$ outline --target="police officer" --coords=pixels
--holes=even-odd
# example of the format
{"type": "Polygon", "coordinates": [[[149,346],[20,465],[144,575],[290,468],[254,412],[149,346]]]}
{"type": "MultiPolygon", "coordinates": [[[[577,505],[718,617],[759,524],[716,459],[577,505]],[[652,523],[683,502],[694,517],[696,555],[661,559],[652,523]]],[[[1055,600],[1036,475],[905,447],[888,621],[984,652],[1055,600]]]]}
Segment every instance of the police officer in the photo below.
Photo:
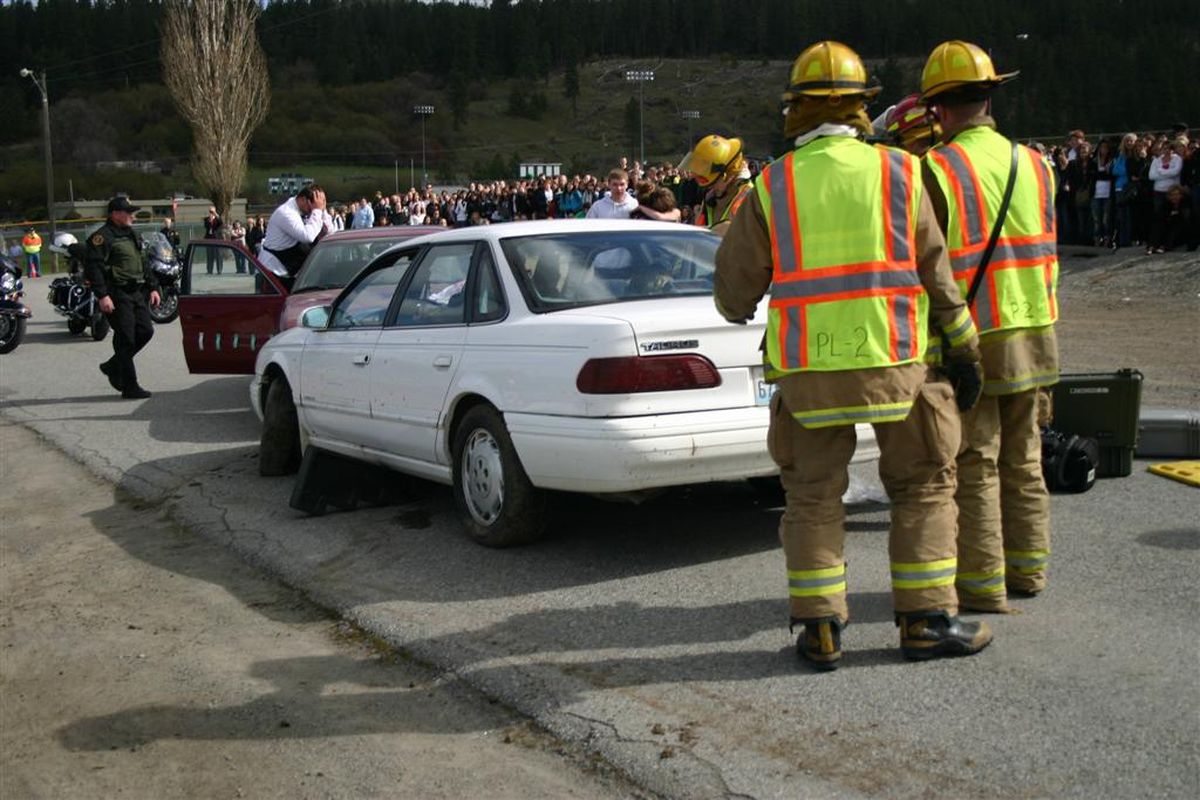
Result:
{"type": "Polygon", "coordinates": [[[979,611],[1006,612],[1008,594],[1035,595],[1044,589],[1050,549],[1049,499],[1042,475],[1037,391],[1058,382],[1059,368],[1056,334],[1058,268],[1054,204],[1054,173],[1037,151],[1015,144],[997,132],[989,110],[992,92],[1017,74],[997,74],[988,53],[972,43],[954,40],[939,44],[930,55],[922,74],[922,100],[936,113],[943,129],[943,142],[927,153],[924,166],[930,198],[947,240],[952,267],[964,296],[978,275],[983,252],[992,236],[1008,188],[1010,201],[972,305],[979,333],[984,377],[982,400],[963,419],[963,448],[958,458],[959,570],[957,584],[960,606],[979,611]]]}
{"type": "Polygon", "coordinates": [[[771,294],[766,335],[767,376],[778,386],[771,403],[768,449],[780,469],[787,502],[779,530],[785,553],[792,623],[805,626],[797,642],[798,654],[820,670],[836,669],[841,656],[841,632],[848,620],[842,496],[848,484],[848,465],[856,448],[855,423],[872,423],[881,452],[879,473],[892,504],[889,549],[894,606],[903,655],[912,660],[977,653],[992,640],[988,625],[959,620],[955,590],[955,458],[961,438],[954,406],[969,407],[979,395],[977,335],[952,276],[942,236],[923,188],[918,161],[906,152],[865,144],[860,138],[871,129],[864,102],[880,90],[867,86],[865,69],[856,53],[844,44],[825,41],[807,48],[795,62],[786,94],[785,136],[795,137],[795,150],[767,166],[755,181],[755,189],[734,218],[716,255],[715,303],[729,322],[746,322],[768,290],[771,294]],[[964,367],[958,393],[925,364],[931,321],[948,339],[946,359],[964,367]]]}
{"type": "Polygon", "coordinates": [[[123,195],[108,201],[106,223],[88,237],[85,261],[85,275],[98,299],[99,308],[108,317],[113,333],[113,357],[98,366],[111,385],[126,399],[143,399],[152,394],[139,385],[133,357],[150,341],[154,333],[148,305],[157,306],[160,301],[156,277],[146,267],[143,259],[141,237],[132,229],[133,215],[138,209],[123,195]]]}

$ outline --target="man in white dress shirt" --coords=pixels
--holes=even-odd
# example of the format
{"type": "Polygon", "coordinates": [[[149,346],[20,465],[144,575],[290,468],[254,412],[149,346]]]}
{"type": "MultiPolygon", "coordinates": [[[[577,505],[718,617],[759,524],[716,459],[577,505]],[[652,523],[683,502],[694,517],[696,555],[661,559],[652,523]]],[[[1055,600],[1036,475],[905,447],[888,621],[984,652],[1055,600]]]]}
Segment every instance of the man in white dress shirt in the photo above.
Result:
{"type": "Polygon", "coordinates": [[[320,186],[313,184],[300,190],[295,197],[288,199],[272,213],[261,248],[260,260],[265,267],[281,277],[292,278],[299,269],[313,244],[333,229],[326,211],[326,194],[320,186]]]}
{"type": "Polygon", "coordinates": [[[587,214],[588,219],[629,219],[632,212],[638,208],[638,200],[627,192],[629,177],[626,171],[620,168],[611,170],[608,175],[607,182],[610,192],[608,196],[595,201],[587,214]]]}

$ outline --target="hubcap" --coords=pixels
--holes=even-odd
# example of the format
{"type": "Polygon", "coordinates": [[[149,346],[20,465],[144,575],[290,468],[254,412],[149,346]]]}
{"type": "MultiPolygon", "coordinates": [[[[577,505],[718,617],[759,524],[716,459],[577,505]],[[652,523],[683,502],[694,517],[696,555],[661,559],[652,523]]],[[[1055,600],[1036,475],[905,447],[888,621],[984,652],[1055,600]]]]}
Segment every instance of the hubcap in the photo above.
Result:
{"type": "Polygon", "coordinates": [[[495,439],[487,430],[477,429],[471,433],[464,448],[462,466],[462,481],[464,497],[471,516],[482,525],[493,525],[502,513],[504,501],[504,477],[500,449],[495,439]]]}
{"type": "Polygon", "coordinates": [[[174,295],[165,295],[160,298],[160,303],[157,309],[157,314],[162,317],[172,314],[178,302],[178,297],[174,295]]]}

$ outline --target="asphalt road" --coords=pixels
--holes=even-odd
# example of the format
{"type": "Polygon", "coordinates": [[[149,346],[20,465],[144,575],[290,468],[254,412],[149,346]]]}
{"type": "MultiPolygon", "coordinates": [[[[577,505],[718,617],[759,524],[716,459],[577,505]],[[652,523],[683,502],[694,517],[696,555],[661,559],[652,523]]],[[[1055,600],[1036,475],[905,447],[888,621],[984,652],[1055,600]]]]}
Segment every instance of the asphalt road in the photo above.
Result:
{"type": "MultiPolygon", "coordinates": [[[[778,510],[762,507],[748,487],[728,484],[677,491],[641,508],[576,498],[561,504],[553,538],[533,547],[498,552],[477,547],[457,530],[448,489],[427,484],[410,486],[401,505],[307,518],[287,507],[292,479],[260,479],[256,470],[257,421],[247,407],[247,377],[189,377],[183,365],[177,324],[162,328],[138,362],[151,400],[119,401],[96,368],[110,346],[72,338],[45,304],[43,282],[32,282],[33,319],[26,344],[0,360],[0,414],[39,433],[123,491],[159,506],[165,515],[218,542],[379,636],[538,720],[552,732],[601,753],[646,788],[674,797],[1192,797],[1200,775],[1200,490],[1151,475],[1138,460],[1131,477],[1101,481],[1090,493],[1053,498],[1055,532],[1050,589],[1037,599],[1016,601],[1020,614],[990,618],[997,641],[979,657],[913,665],[900,659],[888,596],[885,507],[854,505],[847,520],[852,622],[844,637],[844,668],[827,675],[798,666],[786,626],[785,578],[776,536],[778,510]]],[[[139,552],[138,538],[111,534],[133,555],[153,563],[155,552],[139,552]]]]}

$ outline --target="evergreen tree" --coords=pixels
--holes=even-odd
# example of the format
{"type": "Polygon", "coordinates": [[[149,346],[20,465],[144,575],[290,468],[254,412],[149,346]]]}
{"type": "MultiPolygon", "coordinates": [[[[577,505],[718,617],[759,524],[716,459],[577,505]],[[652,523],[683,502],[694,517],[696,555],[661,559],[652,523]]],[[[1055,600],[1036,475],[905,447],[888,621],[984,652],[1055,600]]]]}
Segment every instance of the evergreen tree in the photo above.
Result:
{"type": "Polygon", "coordinates": [[[578,108],[577,102],[580,92],[580,80],[577,66],[574,60],[570,60],[567,64],[564,74],[563,94],[571,103],[573,114],[578,112],[578,108]]]}

